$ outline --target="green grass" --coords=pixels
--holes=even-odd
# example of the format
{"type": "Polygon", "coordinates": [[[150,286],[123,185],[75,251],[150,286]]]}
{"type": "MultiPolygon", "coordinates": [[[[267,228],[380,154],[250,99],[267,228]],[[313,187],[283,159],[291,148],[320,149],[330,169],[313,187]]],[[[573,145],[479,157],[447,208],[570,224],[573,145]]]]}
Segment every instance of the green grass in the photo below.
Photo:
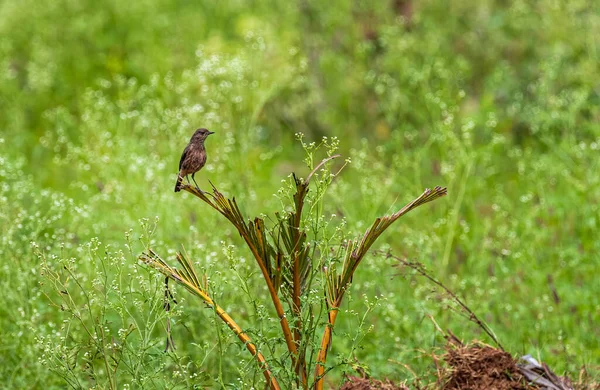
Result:
{"type": "MultiPolygon", "coordinates": [[[[203,125],[217,133],[207,141],[209,163],[198,176],[203,187],[211,180],[223,192],[235,196],[248,215],[278,211],[281,206],[275,194],[290,171],[306,174],[303,151],[293,134],[303,131],[306,140],[319,143],[322,136],[339,136],[341,152],[352,161],[330,189],[324,213],[345,221],[349,234],[360,234],[380,214],[394,211],[429,187],[447,186],[449,196],[416,210],[384,234],[376,247],[421,262],[484,318],[510,353],[538,356],[557,372],[576,376],[583,364],[600,376],[600,284],[596,282],[600,261],[600,176],[599,8],[588,1],[484,2],[452,4],[430,1],[416,3],[410,21],[385,3],[337,1],[327,8],[316,1],[285,3],[271,1],[173,2],[150,0],[139,2],[64,0],[47,4],[31,1],[4,1],[0,6],[0,279],[1,376],[6,388],[63,388],[68,355],[79,359],[67,369],[83,388],[109,386],[100,360],[83,358],[122,338],[120,330],[136,324],[122,351],[110,350],[124,359],[117,387],[152,388],[231,385],[239,387],[262,382],[243,347],[214,320],[214,315],[178,290],[174,329],[177,355],[163,355],[165,331],[160,278],[135,262],[145,243],[171,256],[183,246],[213,280],[219,302],[260,340],[271,338],[277,326],[251,257],[244,249],[237,233],[192,196],[172,193],[179,155],[195,128],[203,125]],[[79,322],[66,307],[51,306],[62,294],[42,271],[44,263],[66,281],[75,307],[87,313],[79,322]],[[105,340],[97,344],[87,331],[99,317],[104,322],[105,340]],[[91,368],[102,381],[90,380],[91,368]],[[86,305],[86,292],[97,299],[86,305]],[[245,285],[257,299],[248,300],[245,285]]],[[[336,330],[330,362],[356,356],[375,377],[412,378],[397,361],[408,364],[419,374],[432,372],[427,352],[443,343],[426,314],[465,340],[486,337],[433,292],[430,284],[412,275],[400,277],[391,260],[369,255],[359,269],[336,330]]],[[[351,367],[341,366],[332,373],[336,381],[351,367]]]]}

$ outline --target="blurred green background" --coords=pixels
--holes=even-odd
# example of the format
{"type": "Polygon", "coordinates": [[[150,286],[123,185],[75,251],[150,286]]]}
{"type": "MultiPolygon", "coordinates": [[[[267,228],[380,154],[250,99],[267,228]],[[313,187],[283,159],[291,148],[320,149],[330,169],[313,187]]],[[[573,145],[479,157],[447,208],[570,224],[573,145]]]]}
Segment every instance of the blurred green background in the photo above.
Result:
{"type": "MultiPolygon", "coordinates": [[[[180,154],[195,128],[204,126],[216,132],[207,142],[209,162],[199,176],[201,187],[210,179],[223,192],[234,195],[250,216],[280,209],[274,194],[290,171],[306,174],[303,150],[293,135],[301,131],[309,142],[338,136],[342,155],[353,160],[330,190],[327,212],[346,218],[349,231],[359,235],[375,217],[398,209],[430,186],[447,186],[449,195],[410,214],[384,234],[377,247],[423,263],[488,322],[504,346],[516,355],[529,353],[548,363],[557,372],[576,376],[584,365],[597,377],[600,364],[600,207],[600,3],[587,1],[359,1],[274,0],[172,1],[7,0],[0,2],[0,277],[1,376],[6,388],[64,388],[66,376],[78,377],[70,386],[106,388],[80,360],[88,336],[77,324],[65,332],[72,318],[48,302],[57,295],[41,275],[43,259],[59,272],[65,260],[74,267],[72,277],[98,293],[98,267],[106,259],[124,276],[141,272],[135,258],[143,247],[138,238],[171,255],[182,245],[221,284],[217,295],[246,328],[259,332],[237,279],[231,274],[231,260],[245,265],[241,270],[256,271],[236,232],[189,195],[172,193],[180,154]],[[159,218],[151,239],[143,232],[159,218]],[[66,375],[60,361],[74,361],[66,375]]],[[[332,362],[355,355],[376,378],[410,379],[412,375],[396,362],[406,363],[423,376],[433,368],[427,352],[444,344],[426,314],[465,340],[486,339],[480,330],[445,306],[422,279],[394,277],[393,262],[372,255],[360,267],[333,343],[332,362]],[[362,327],[358,315],[374,304],[362,327]],[[352,347],[356,335],[362,341],[359,350],[352,347]]],[[[231,338],[225,351],[214,347],[216,328],[199,302],[184,302],[174,329],[178,357],[164,355],[164,321],[137,336],[147,355],[140,357],[132,350],[131,368],[139,358],[144,375],[119,377],[119,388],[186,388],[194,385],[243,387],[252,380],[239,375],[255,369],[243,350],[231,338]],[[188,379],[176,380],[183,367],[188,379]],[[221,376],[213,368],[222,363],[221,376]]],[[[162,295],[159,282],[137,303],[122,294],[103,294],[108,311],[131,306],[135,319],[150,316],[147,305],[162,295]]],[[[109,335],[128,325],[107,321],[109,335]]],[[[149,271],[138,287],[157,282],[149,271]]],[[[259,276],[250,273],[248,284],[259,287],[259,276]]],[[[346,365],[333,372],[338,381],[346,365]]]]}

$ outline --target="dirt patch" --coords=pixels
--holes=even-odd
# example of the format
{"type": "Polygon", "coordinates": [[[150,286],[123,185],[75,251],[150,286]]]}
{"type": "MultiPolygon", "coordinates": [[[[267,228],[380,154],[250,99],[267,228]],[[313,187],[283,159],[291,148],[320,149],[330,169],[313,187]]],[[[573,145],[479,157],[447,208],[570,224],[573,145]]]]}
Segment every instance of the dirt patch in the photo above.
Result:
{"type": "Polygon", "coordinates": [[[487,389],[504,390],[520,390],[539,389],[534,385],[530,385],[521,373],[514,358],[510,354],[486,345],[477,344],[460,346],[450,344],[442,357],[449,367],[442,376],[441,381],[443,390],[483,390],[487,389]]]}

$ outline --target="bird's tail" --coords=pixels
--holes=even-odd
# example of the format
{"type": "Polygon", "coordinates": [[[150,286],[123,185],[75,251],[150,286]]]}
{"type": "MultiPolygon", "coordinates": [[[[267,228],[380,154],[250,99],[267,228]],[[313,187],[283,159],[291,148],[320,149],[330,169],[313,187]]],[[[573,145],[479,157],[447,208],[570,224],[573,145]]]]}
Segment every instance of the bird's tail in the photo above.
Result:
{"type": "Polygon", "coordinates": [[[181,176],[179,174],[177,180],[175,187],[174,192],[179,192],[181,188],[182,180],[183,180],[181,176]]]}

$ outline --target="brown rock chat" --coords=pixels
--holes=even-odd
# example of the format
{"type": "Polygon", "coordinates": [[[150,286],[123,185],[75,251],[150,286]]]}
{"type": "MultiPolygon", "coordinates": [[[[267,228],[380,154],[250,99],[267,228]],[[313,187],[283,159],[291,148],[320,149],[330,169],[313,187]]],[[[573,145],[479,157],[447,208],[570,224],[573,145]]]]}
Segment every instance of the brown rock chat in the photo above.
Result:
{"type": "Polygon", "coordinates": [[[190,174],[197,188],[199,188],[194,178],[195,173],[197,172],[205,165],[207,157],[204,142],[209,135],[214,133],[204,128],[200,128],[195,131],[188,144],[182,153],[179,165],[179,171],[177,180],[174,191],[178,193],[181,189],[183,178],[184,176],[189,181],[186,177],[190,174]]]}

